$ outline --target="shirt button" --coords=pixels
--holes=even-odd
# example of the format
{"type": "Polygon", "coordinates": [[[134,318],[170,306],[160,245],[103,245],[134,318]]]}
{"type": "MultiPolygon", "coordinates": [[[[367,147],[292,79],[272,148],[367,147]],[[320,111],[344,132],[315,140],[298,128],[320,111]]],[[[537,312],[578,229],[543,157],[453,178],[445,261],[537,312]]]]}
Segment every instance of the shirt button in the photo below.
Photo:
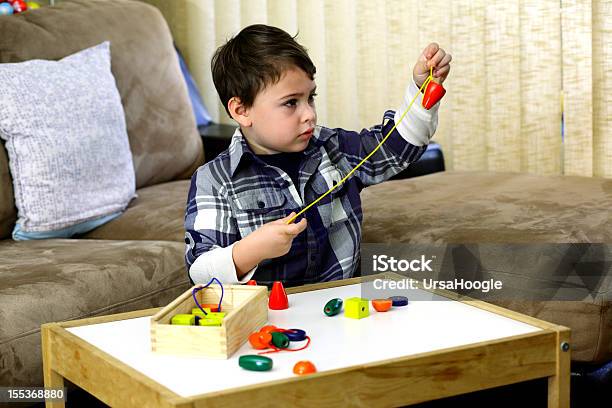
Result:
{"type": "Polygon", "coordinates": [[[257,204],[260,209],[263,209],[265,207],[265,203],[262,201],[258,201],[257,204]]]}

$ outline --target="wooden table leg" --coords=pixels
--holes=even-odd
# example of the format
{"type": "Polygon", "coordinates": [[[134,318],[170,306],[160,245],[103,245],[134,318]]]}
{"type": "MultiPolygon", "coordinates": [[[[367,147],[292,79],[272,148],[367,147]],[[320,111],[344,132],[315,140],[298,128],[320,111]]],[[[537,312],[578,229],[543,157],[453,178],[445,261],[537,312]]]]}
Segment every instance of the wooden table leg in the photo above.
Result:
{"type": "Polygon", "coordinates": [[[570,331],[566,329],[557,332],[557,355],[556,374],[548,378],[548,408],[569,408],[570,404],[570,331]]]}
{"type": "MultiPolygon", "coordinates": [[[[43,364],[44,386],[47,388],[53,388],[60,389],[64,388],[64,379],[60,374],[53,370],[52,361],[52,329],[51,331],[52,324],[41,326],[42,348],[43,364]]],[[[65,401],[60,401],[56,402],[46,401],[45,408],[65,408],[65,401]]]]}

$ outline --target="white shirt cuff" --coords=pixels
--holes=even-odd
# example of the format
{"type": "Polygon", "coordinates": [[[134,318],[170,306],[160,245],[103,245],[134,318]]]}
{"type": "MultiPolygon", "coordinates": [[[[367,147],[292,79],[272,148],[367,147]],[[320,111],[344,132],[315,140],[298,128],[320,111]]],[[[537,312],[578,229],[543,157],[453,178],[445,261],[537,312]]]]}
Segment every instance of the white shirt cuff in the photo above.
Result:
{"type": "Polygon", "coordinates": [[[191,278],[195,284],[207,284],[214,277],[224,284],[243,284],[249,281],[255,273],[257,266],[247,273],[242,279],[238,279],[232,253],[235,243],[227,247],[218,247],[207,252],[197,257],[189,269],[189,273],[191,278]]]}
{"type": "Polygon", "coordinates": [[[396,111],[394,118],[396,124],[396,128],[402,137],[408,142],[416,146],[420,146],[427,145],[434,134],[437,127],[438,119],[438,111],[440,103],[436,103],[431,109],[427,110],[422,106],[423,95],[412,79],[406,90],[404,98],[400,106],[396,111]],[[417,95],[416,99],[411,108],[401,121],[399,120],[408,107],[415,95],[417,95]]]}

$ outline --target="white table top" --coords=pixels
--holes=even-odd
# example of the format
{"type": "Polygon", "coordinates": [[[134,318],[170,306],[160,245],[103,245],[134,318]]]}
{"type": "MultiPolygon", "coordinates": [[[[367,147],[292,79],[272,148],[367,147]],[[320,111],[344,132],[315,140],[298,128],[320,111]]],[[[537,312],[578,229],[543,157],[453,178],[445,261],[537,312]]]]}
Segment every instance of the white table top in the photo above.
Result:
{"type": "MultiPolygon", "coordinates": [[[[290,308],[283,311],[269,311],[269,323],[282,328],[299,328],[305,330],[312,340],[309,348],[296,352],[283,352],[268,354],[274,361],[273,370],[266,372],[250,372],[238,366],[238,356],[256,353],[247,341],[229,360],[215,360],[203,358],[159,355],[151,352],[150,341],[150,317],[145,317],[70,328],[67,330],[128,365],[181,396],[185,397],[293,377],[293,365],[300,360],[310,360],[321,371],[348,367],[485,341],[540,331],[539,328],[456,301],[411,301],[407,307],[396,307],[385,313],[378,313],[370,305],[370,317],[358,320],[347,318],[341,314],[331,317],[323,315],[323,305],[332,298],[361,297],[360,284],[351,285],[289,295],[290,308]]],[[[428,292],[422,292],[423,298],[433,298],[428,292]]],[[[295,349],[305,343],[299,342],[290,346],[295,349]]]]}

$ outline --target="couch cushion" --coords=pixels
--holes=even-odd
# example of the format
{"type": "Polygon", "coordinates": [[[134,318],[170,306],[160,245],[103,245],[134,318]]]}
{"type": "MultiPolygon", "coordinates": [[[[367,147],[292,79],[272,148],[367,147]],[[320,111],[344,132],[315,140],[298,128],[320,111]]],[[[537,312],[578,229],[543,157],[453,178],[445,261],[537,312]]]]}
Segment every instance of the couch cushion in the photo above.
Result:
{"type": "MultiPolygon", "coordinates": [[[[526,244],[576,243],[612,243],[612,219],[609,212],[612,207],[612,180],[564,176],[542,176],[523,174],[476,172],[443,172],[407,180],[392,181],[366,188],[361,194],[364,216],[362,241],[366,243],[455,244],[484,244],[503,243],[526,244]]],[[[555,323],[570,327],[573,331],[572,359],[580,361],[600,361],[612,359],[612,307],[608,289],[599,286],[596,291],[604,296],[588,297],[581,301],[542,301],[514,300],[492,301],[505,307],[555,323]]],[[[511,258],[497,260],[496,270],[500,273],[513,273],[514,269],[511,258]]],[[[525,273],[531,276],[523,282],[533,282],[536,292],[541,270],[525,268],[525,273]]],[[[610,277],[599,281],[601,285],[610,285],[610,277]]]]}
{"type": "Polygon", "coordinates": [[[184,248],[182,243],[150,241],[49,240],[17,242],[5,240],[0,243],[3,260],[0,266],[0,384],[42,386],[42,363],[40,345],[40,325],[49,322],[55,322],[166,305],[189,287],[183,256],[184,248]]]}
{"type": "Polygon", "coordinates": [[[118,218],[100,227],[84,236],[85,238],[100,239],[146,240],[163,240],[179,242],[184,242],[185,237],[184,220],[187,197],[190,180],[181,180],[147,187],[137,190],[138,197],[132,201],[126,211],[118,218]]]}
{"type": "Polygon", "coordinates": [[[53,7],[46,7],[6,18],[0,18],[0,62],[19,62],[32,59],[47,59],[56,60],[105,41],[110,41],[112,66],[125,111],[127,128],[136,172],[136,186],[140,187],[180,178],[190,177],[203,158],[202,142],[198,134],[184,79],[181,72],[169,29],[160,12],[155,8],[140,1],[124,0],[74,0],[69,2],[61,2],[53,7]]]}

